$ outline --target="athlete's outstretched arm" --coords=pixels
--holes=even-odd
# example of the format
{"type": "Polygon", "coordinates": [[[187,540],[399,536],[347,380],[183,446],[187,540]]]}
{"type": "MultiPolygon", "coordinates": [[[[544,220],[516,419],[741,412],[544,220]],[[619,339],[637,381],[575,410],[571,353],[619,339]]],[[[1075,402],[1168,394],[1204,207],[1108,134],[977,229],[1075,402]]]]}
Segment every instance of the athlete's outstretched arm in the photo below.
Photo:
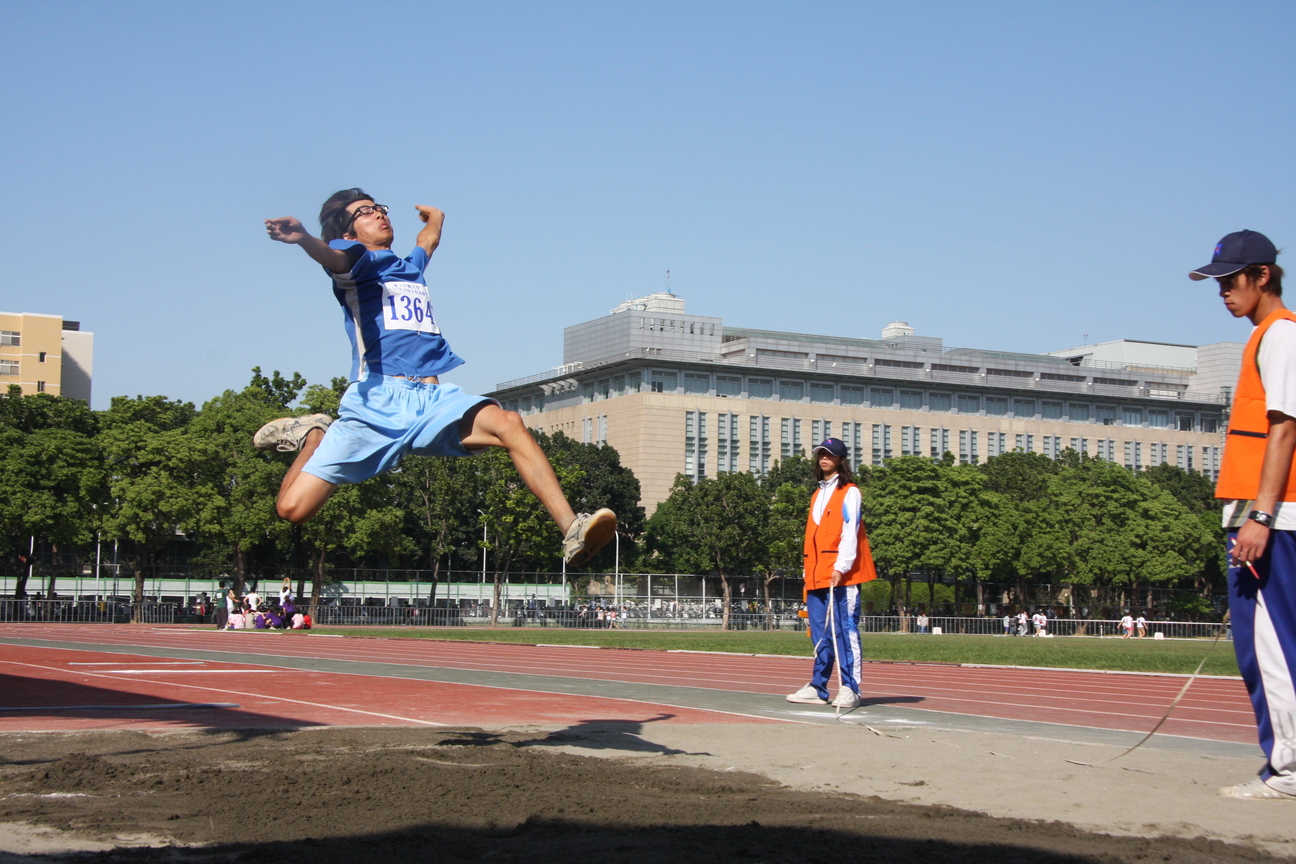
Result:
{"type": "Polygon", "coordinates": [[[307,232],[300,220],[294,217],[282,217],[264,220],[270,239],[293,245],[298,245],[313,259],[332,272],[345,273],[352,269],[353,263],[347,254],[330,246],[307,232]]]}
{"type": "Polygon", "coordinates": [[[424,249],[430,257],[440,243],[442,228],[445,216],[443,212],[435,208],[421,205],[416,205],[419,217],[425,224],[416,238],[416,244],[424,249]]]}

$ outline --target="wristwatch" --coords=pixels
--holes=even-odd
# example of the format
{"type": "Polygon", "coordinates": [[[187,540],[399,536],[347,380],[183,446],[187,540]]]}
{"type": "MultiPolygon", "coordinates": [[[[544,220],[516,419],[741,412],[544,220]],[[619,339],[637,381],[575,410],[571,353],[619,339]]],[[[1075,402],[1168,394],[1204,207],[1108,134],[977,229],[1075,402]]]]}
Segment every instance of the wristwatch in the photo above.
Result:
{"type": "Polygon", "coordinates": [[[1273,520],[1273,514],[1254,509],[1248,513],[1247,518],[1267,528],[1272,528],[1273,520]]]}

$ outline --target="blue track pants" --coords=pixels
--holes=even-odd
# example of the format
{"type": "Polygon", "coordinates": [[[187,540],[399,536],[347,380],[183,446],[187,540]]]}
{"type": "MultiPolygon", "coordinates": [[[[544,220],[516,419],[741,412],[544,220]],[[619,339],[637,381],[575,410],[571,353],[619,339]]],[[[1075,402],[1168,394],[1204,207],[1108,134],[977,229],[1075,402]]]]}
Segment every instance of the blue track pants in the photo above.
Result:
{"type": "Polygon", "coordinates": [[[815,647],[813,676],[810,683],[822,699],[832,700],[828,687],[834,664],[834,646],[828,620],[829,591],[833,593],[833,628],[836,632],[836,657],[840,659],[841,685],[858,695],[860,683],[862,651],[859,633],[860,614],[859,585],[848,585],[831,589],[825,588],[808,591],[806,601],[811,638],[815,647]]]}
{"type": "MultiPolygon", "coordinates": [[[[1296,531],[1271,531],[1270,545],[1262,559],[1252,562],[1259,579],[1246,566],[1230,567],[1228,572],[1230,617],[1237,660],[1256,714],[1260,745],[1267,760],[1259,775],[1273,788],[1296,796],[1296,691],[1292,673],[1296,668],[1296,531]]],[[[1236,532],[1230,532],[1227,543],[1230,551],[1236,537],[1236,532]]]]}

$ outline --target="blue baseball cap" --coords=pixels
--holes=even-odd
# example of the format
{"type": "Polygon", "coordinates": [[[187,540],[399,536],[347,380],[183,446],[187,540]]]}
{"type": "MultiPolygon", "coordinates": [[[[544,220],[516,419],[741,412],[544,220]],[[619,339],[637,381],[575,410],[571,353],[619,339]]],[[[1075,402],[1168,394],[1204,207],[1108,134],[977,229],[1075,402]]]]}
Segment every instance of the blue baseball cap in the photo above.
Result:
{"type": "Polygon", "coordinates": [[[1195,281],[1230,276],[1251,265],[1272,264],[1276,263],[1277,251],[1273,243],[1263,234],[1248,230],[1227,234],[1216,246],[1211,263],[1191,272],[1188,276],[1195,281]]]}
{"type": "Polygon", "coordinates": [[[816,454],[821,450],[842,459],[846,458],[848,451],[847,447],[841,440],[834,438],[827,438],[820,444],[814,448],[812,452],[816,454]]]}

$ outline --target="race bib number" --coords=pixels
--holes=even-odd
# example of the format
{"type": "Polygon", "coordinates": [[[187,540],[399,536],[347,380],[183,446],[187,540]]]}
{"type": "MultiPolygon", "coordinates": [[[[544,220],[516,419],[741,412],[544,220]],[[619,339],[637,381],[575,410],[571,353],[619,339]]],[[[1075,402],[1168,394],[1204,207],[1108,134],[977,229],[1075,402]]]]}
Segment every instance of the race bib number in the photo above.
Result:
{"type": "Polygon", "coordinates": [[[439,335],[440,331],[435,321],[426,285],[414,282],[389,281],[383,283],[384,329],[389,330],[407,330],[439,335]]]}

